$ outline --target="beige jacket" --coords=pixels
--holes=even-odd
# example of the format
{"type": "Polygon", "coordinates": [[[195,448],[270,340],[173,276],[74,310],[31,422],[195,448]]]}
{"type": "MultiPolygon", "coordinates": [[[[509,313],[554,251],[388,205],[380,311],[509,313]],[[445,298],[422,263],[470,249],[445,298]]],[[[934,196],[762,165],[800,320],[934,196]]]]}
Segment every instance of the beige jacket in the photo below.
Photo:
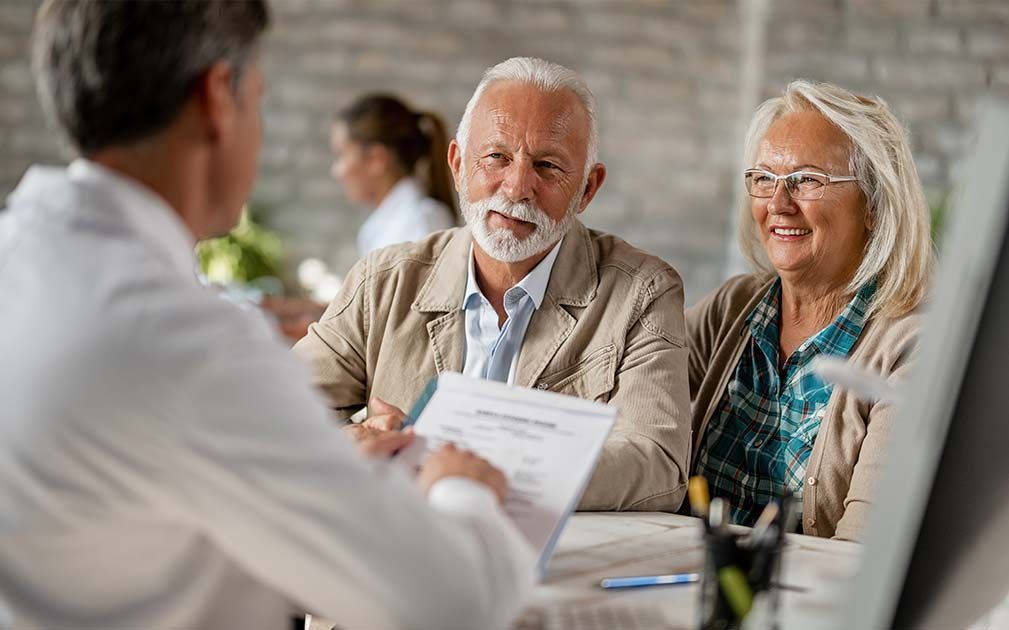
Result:
{"type": "MultiPolygon", "coordinates": [[[[807,467],[803,501],[803,533],[852,540],[861,539],[877,480],[881,472],[893,421],[893,409],[887,404],[860,400],[847,390],[836,387],[828,401],[807,467]]],[[[687,325],[690,348],[689,373],[694,435],[692,462],[696,462],[708,423],[722,397],[750,335],[745,320],[776,277],[746,275],[733,278],[688,311],[687,325]]],[[[891,384],[906,377],[921,321],[919,315],[914,313],[897,319],[869,318],[849,357],[855,364],[886,377],[891,384]]]]}
{"type": "MultiPolygon", "coordinates": [[[[615,237],[591,231],[577,222],[564,240],[550,278],[543,303],[531,318],[519,357],[516,383],[617,405],[620,415],[580,504],[581,510],[676,510],[683,500],[689,451],[689,407],[682,284],[672,267],[615,237]]],[[[462,371],[465,355],[465,320],[462,308],[471,242],[468,227],[438,232],[422,241],[381,249],[366,257],[352,269],[339,295],[293,350],[311,365],[318,382],[341,417],[347,417],[375,396],[408,411],[430,378],[444,371],[462,371]]]]}

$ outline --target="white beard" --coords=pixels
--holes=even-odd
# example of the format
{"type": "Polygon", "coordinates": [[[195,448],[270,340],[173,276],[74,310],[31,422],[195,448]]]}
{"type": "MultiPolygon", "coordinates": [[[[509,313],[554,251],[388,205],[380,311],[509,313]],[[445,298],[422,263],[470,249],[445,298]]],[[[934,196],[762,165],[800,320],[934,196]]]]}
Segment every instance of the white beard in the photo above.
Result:
{"type": "MultiPolygon", "coordinates": [[[[501,262],[512,263],[523,261],[547,251],[565,235],[575,221],[581,196],[575,195],[564,215],[559,221],[555,222],[543,211],[530,202],[513,203],[500,191],[490,198],[470,202],[466,193],[466,174],[464,168],[460,176],[464,183],[459,192],[460,209],[476,242],[489,256],[501,262]],[[487,222],[489,214],[492,210],[509,217],[534,224],[535,228],[529,236],[520,238],[507,228],[491,230],[487,222]]],[[[578,190],[584,190],[587,180],[587,175],[578,190]]]]}

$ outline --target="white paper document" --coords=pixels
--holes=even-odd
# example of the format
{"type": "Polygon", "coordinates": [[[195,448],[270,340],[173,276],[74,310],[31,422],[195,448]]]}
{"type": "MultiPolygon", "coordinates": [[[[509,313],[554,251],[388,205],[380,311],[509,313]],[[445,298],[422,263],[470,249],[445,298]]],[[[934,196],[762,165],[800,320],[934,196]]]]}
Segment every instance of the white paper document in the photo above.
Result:
{"type": "Polygon", "coordinates": [[[567,517],[577,505],[617,415],[616,407],[558,394],[511,386],[491,381],[475,379],[454,373],[445,373],[439,377],[437,389],[413,425],[419,439],[396,458],[413,470],[435,449],[448,441],[476,453],[504,472],[509,481],[509,492],[504,508],[530,542],[540,553],[540,569],[544,569],[567,517]]]}

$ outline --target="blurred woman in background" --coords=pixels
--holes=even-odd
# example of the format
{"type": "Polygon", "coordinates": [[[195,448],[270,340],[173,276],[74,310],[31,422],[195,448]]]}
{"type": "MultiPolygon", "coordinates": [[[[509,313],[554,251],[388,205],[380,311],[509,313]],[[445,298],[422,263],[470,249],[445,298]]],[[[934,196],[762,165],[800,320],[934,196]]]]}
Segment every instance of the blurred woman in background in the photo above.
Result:
{"type": "Polygon", "coordinates": [[[448,141],[444,124],[437,114],[414,111],[399,99],[389,95],[373,94],[358,99],[338,115],[331,130],[331,146],[334,156],[332,175],[341,185],[349,201],[374,209],[357,236],[358,251],[362,257],[375,249],[398,243],[420,239],[432,232],[461,224],[446,158],[448,141]]]}

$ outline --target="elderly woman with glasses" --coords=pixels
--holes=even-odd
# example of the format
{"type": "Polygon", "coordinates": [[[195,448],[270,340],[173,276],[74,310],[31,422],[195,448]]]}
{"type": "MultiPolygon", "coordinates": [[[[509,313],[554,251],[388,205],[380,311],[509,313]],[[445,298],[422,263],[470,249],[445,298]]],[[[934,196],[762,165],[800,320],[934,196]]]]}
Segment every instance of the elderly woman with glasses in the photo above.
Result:
{"type": "Polygon", "coordinates": [[[795,81],[778,97],[766,101],[757,109],[747,133],[743,179],[747,191],[739,234],[741,249],[757,272],[730,280],[687,312],[690,390],[693,404],[693,470],[707,479],[712,496],[724,499],[732,522],[751,526],[765,506],[789,492],[797,497],[804,534],[858,540],[864,527],[893,421],[893,409],[884,402],[868,400],[823,380],[813,368],[817,356],[840,357],[893,383],[907,374],[920,321],[917,310],[925,295],[933,261],[928,209],[903,128],[882,99],[861,96],[832,85],[795,81]]]}

